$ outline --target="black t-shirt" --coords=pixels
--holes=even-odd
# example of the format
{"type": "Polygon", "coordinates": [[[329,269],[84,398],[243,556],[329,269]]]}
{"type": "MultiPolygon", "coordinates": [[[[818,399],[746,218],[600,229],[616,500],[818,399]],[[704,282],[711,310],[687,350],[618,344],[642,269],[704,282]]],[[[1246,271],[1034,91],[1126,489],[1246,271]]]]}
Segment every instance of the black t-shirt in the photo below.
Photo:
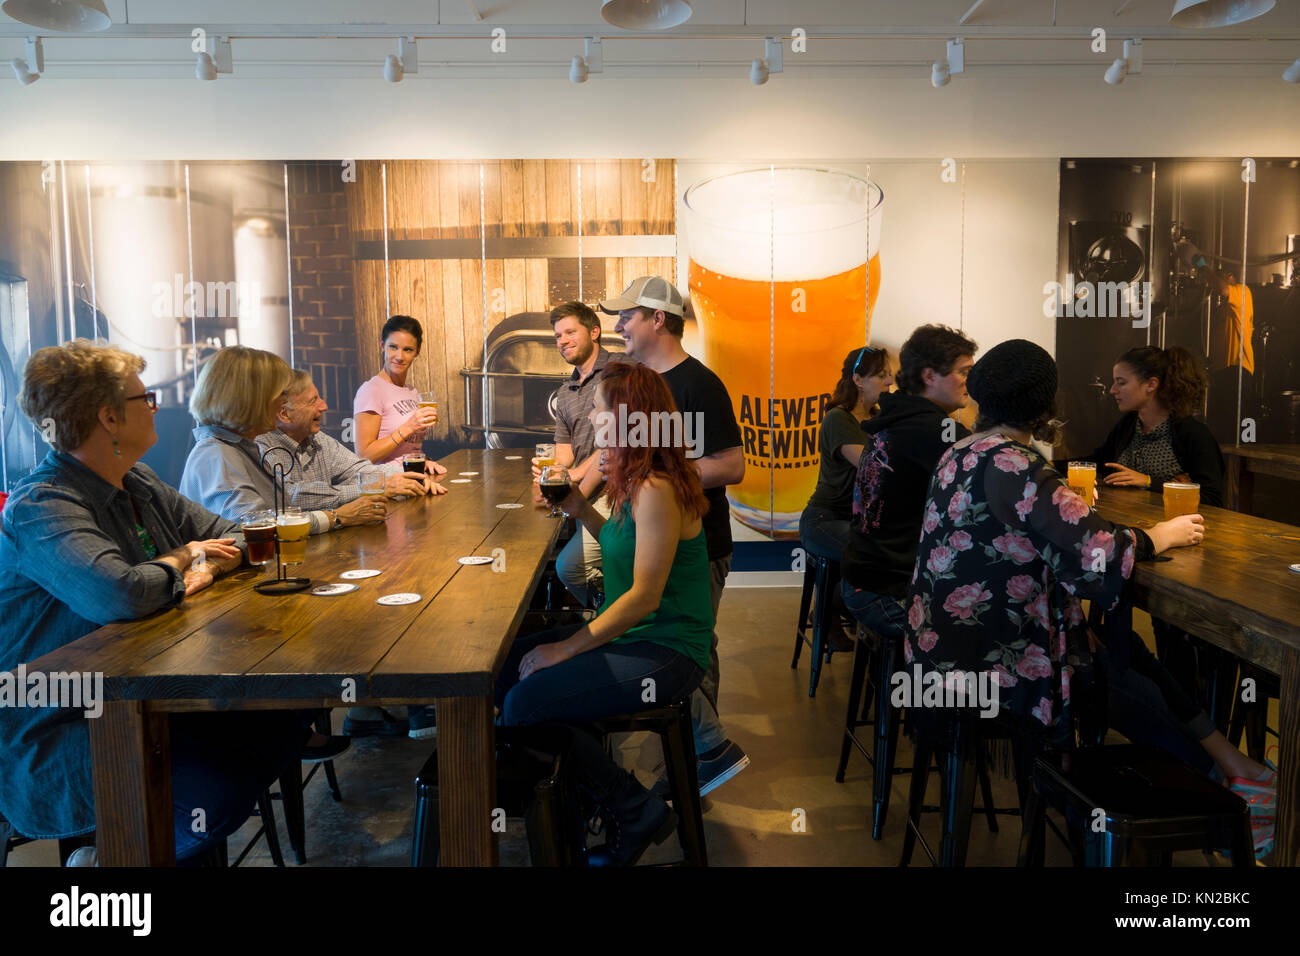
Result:
{"type": "Polygon", "coordinates": [[[817,484],[808,502],[809,507],[820,507],[834,512],[847,520],[852,514],[854,480],[858,469],[839,452],[843,445],[863,445],[865,440],[861,424],[850,411],[838,406],[826,412],[821,424],[818,440],[820,464],[817,484]]]}
{"type": "MultiPolygon", "coordinates": [[[[720,378],[696,358],[688,356],[685,360],[662,374],[679,409],[685,415],[701,414],[698,420],[703,432],[701,452],[705,457],[742,444],[742,438],[729,395],[720,378]]],[[[711,506],[702,520],[710,561],[730,555],[732,550],[729,507],[724,486],[704,489],[711,506]]],[[[695,429],[697,419],[690,419],[683,427],[695,429]]],[[[688,433],[698,442],[700,438],[697,430],[688,433]]]]}

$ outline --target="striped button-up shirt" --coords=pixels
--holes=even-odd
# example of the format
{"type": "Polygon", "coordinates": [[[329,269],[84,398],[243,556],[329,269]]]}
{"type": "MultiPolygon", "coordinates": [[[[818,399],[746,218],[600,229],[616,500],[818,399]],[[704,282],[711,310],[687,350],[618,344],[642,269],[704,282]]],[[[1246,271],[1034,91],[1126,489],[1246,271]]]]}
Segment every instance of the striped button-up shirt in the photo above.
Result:
{"type": "MultiPolygon", "coordinates": [[[[273,447],[283,448],[293,456],[296,465],[286,480],[293,492],[293,504],[305,510],[334,509],[361,496],[358,478],[363,469],[378,468],[388,475],[401,472],[403,468],[401,460],[376,465],[357,455],[340,442],[324,432],[318,432],[300,444],[280,429],[257,436],[256,442],[264,452],[273,447]]],[[[273,465],[273,456],[266,459],[266,465],[273,465]]]]}

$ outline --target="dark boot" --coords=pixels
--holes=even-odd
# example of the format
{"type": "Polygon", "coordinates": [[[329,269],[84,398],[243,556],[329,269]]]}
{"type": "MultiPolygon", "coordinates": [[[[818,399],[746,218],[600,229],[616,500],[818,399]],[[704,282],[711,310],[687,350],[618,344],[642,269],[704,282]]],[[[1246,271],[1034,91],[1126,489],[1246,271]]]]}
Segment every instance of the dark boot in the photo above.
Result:
{"type": "Polygon", "coordinates": [[[633,866],[651,843],[660,844],[676,829],[678,821],[676,813],[660,798],[648,791],[630,774],[623,773],[624,781],[616,795],[606,802],[605,822],[607,842],[588,851],[588,866],[633,866]]]}

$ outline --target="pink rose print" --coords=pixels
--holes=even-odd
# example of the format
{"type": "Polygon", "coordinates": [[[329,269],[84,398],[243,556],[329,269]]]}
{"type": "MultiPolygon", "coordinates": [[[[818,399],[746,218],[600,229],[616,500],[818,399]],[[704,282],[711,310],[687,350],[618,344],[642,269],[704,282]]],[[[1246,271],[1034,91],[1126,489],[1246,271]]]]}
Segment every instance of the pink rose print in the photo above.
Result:
{"type": "Polygon", "coordinates": [[[969,452],[963,457],[962,466],[963,471],[970,471],[975,467],[978,461],[978,455],[969,452]]]}
{"type": "Polygon", "coordinates": [[[912,647],[909,640],[905,635],[903,643],[904,654],[906,663],[912,663],[914,657],[912,647]]]}
{"type": "Polygon", "coordinates": [[[955,589],[944,601],[944,610],[952,617],[963,619],[969,619],[972,615],[973,606],[981,602],[985,602],[991,599],[992,595],[990,591],[985,590],[982,584],[976,583],[961,586],[955,589]]]}
{"type": "Polygon", "coordinates": [[[938,472],[939,482],[940,489],[946,489],[955,478],[957,470],[957,464],[955,459],[950,453],[945,455],[945,462],[938,472]]]}
{"type": "Polygon", "coordinates": [[[1015,509],[1019,517],[1022,522],[1026,520],[1032,511],[1037,499],[1037,484],[1031,481],[1026,484],[1021,501],[1016,503],[1015,509]]]}
{"type": "Polygon", "coordinates": [[[1037,587],[1032,577],[1023,574],[1012,577],[1007,583],[1007,594],[1013,601],[1022,602],[1029,601],[1036,591],[1037,587]]]}
{"type": "Polygon", "coordinates": [[[972,497],[970,493],[966,491],[957,491],[950,500],[947,510],[947,514],[954,522],[959,521],[972,502],[972,497]]]}
{"type": "Polygon", "coordinates": [[[932,630],[927,630],[918,635],[917,646],[923,651],[928,652],[932,651],[936,644],[938,639],[938,634],[932,630]]]}
{"type": "Polygon", "coordinates": [[[1068,666],[1062,667],[1061,682],[1061,689],[1063,701],[1068,701],[1070,698],[1070,677],[1072,668],[1068,666]]]}
{"type": "Polygon", "coordinates": [[[1014,449],[1005,449],[994,456],[994,466],[1002,471],[1015,474],[1026,470],[1028,466],[1028,459],[1023,453],[1014,449]]]}
{"type": "Polygon", "coordinates": [[[1017,662],[1016,671],[1020,676],[1030,679],[1037,679],[1050,677],[1052,672],[1050,662],[1039,645],[1030,643],[1026,648],[1024,657],[1017,662]]]}
{"type": "Polygon", "coordinates": [[[918,594],[914,599],[913,603],[908,613],[908,621],[910,628],[914,631],[918,631],[924,620],[924,610],[921,597],[918,594]]]}
{"type": "Polygon", "coordinates": [[[1040,626],[1046,630],[1050,630],[1047,614],[1047,595],[1046,590],[1038,593],[1034,599],[1025,606],[1026,613],[1040,626]]]}
{"type": "Polygon", "coordinates": [[[1050,725],[1052,714],[1052,704],[1050,699],[1046,697],[1041,697],[1039,703],[1032,709],[1032,715],[1038,719],[1045,725],[1050,725]]]}
{"type": "Polygon", "coordinates": [[[1108,560],[1113,557],[1114,549],[1114,537],[1112,533],[1105,531],[1098,531],[1085,538],[1082,547],[1082,552],[1085,568],[1091,567],[1095,549],[1100,549],[1108,560]]]}
{"type": "Polygon", "coordinates": [[[1022,564],[1030,563],[1037,555],[1030,540],[1025,536],[1011,531],[994,539],[993,544],[996,551],[1011,558],[1015,563],[1022,564]]]}
{"type": "Polygon", "coordinates": [[[936,506],[932,499],[928,502],[925,517],[923,523],[923,534],[928,534],[933,532],[939,524],[941,519],[936,506]]]}
{"type": "Polygon", "coordinates": [[[955,531],[948,536],[948,547],[958,551],[970,551],[972,542],[969,535],[964,531],[955,531]]]}
{"type": "Polygon", "coordinates": [[[938,546],[931,551],[927,563],[927,568],[932,574],[941,575],[946,573],[951,569],[957,553],[947,546],[938,546]]]}
{"type": "Polygon", "coordinates": [[[992,670],[1000,687],[1013,687],[1018,683],[1018,679],[1001,664],[995,664],[992,670]]]}
{"type": "Polygon", "coordinates": [[[1067,618],[1069,625],[1073,627],[1081,624],[1084,619],[1084,614],[1080,603],[1077,598],[1071,598],[1068,603],[1067,618]]]}
{"type": "Polygon", "coordinates": [[[1130,578],[1134,564],[1135,548],[1131,547],[1126,547],[1123,553],[1121,565],[1121,574],[1124,579],[1130,578]]]}
{"type": "Polygon", "coordinates": [[[974,442],[970,447],[972,452],[980,453],[996,446],[1002,442],[1002,439],[994,436],[989,436],[974,442]]]}
{"type": "Polygon", "coordinates": [[[1065,485],[1060,485],[1053,491],[1052,503],[1058,507],[1058,511],[1063,521],[1072,525],[1077,525],[1080,519],[1089,513],[1089,507],[1080,496],[1065,485]]]}

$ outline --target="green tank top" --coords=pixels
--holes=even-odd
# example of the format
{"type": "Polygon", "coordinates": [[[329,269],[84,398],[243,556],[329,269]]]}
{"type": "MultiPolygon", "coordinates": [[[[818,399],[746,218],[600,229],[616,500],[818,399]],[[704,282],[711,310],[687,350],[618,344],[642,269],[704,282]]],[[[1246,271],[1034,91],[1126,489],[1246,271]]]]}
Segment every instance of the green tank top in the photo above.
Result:
{"type": "MultiPolygon", "coordinates": [[[[714,625],[710,589],[710,573],[706,537],[702,529],[693,539],[679,541],[659,607],[611,643],[645,641],[665,646],[687,657],[706,671],[709,667],[714,625]]],[[[632,587],[635,552],[636,530],[629,506],[626,502],[620,511],[604,523],[599,536],[602,558],[605,600],[601,614],[632,587]]]]}

